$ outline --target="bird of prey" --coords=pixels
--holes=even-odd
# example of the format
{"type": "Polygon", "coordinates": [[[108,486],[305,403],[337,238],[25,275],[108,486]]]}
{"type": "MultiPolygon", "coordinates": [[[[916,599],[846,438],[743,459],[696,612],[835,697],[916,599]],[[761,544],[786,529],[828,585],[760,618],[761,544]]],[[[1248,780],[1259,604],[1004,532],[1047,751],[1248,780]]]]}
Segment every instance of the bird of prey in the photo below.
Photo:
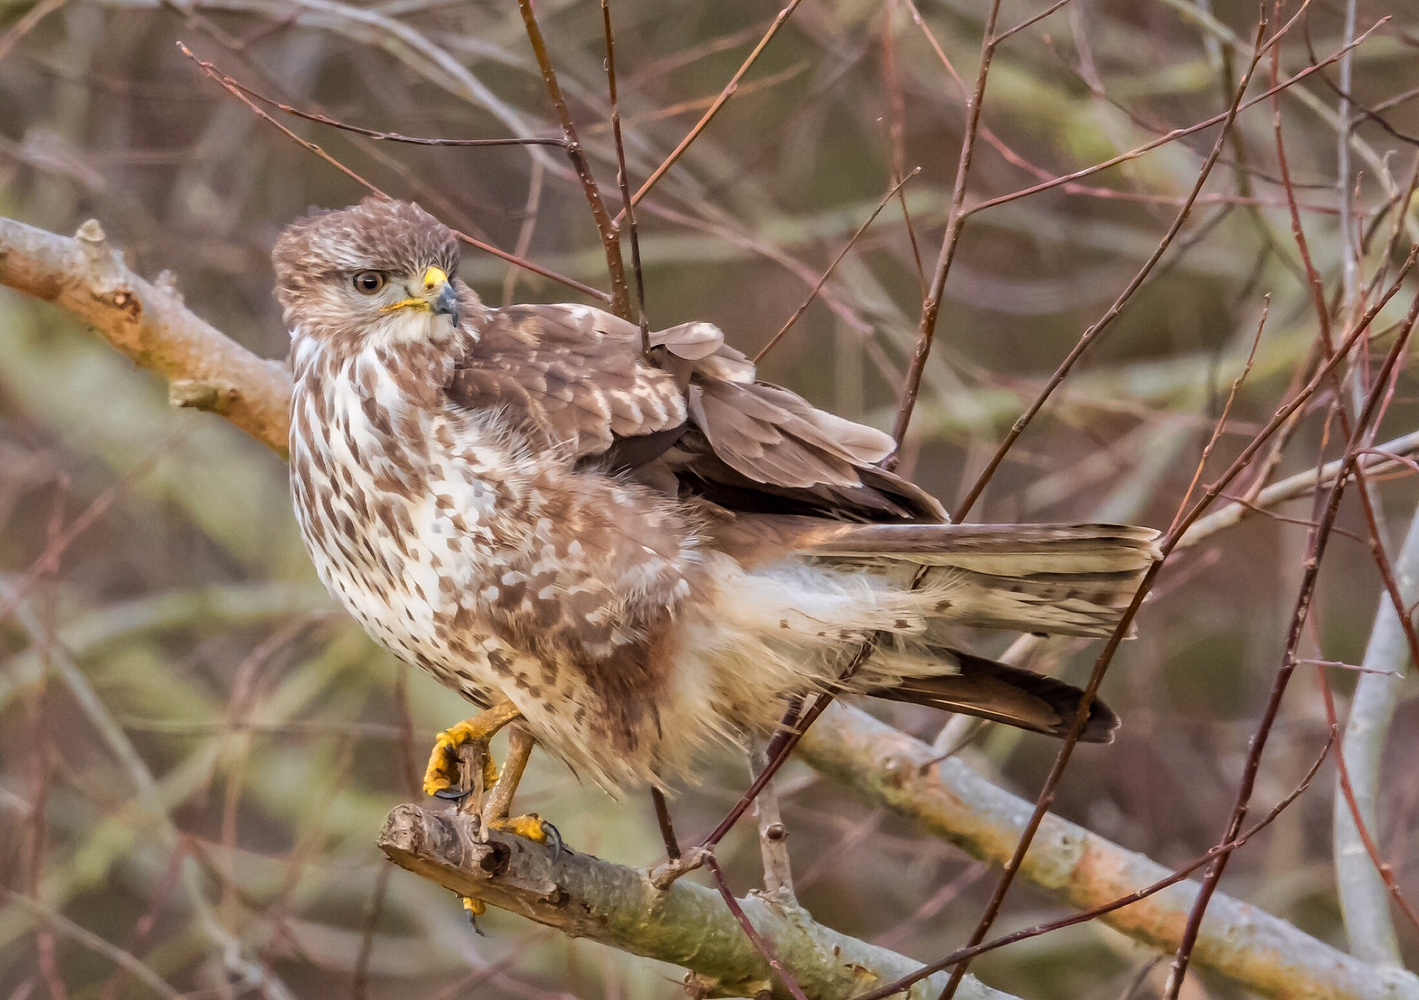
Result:
{"type": "MultiPolygon", "coordinates": [[[[1120,525],[956,525],[930,495],[879,466],[895,448],[890,436],[815,408],[792,391],[756,380],[755,368],[712,324],[690,323],[651,334],[647,353],[637,326],[584,304],[488,307],[455,275],[459,249],[450,230],[413,203],[368,199],[355,207],[313,213],[289,225],[272,251],[279,298],[292,339],[291,483],[302,536],[324,584],[377,641],[487,710],[439,735],[426,778],[426,791],[446,794],[459,775],[457,751],[513,722],[580,774],[609,789],[671,782],[711,743],[771,732],[792,700],[829,690],[935,706],[1057,736],[1073,724],[1082,692],[1064,683],[952,648],[943,627],[959,625],[1081,636],[1109,635],[1157,556],[1156,531],[1120,525]],[[872,656],[846,680],[843,664],[868,641],[872,656]]],[[[541,838],[540,820],[506,814],[522,764],[504,773],[494,826],[541,838]]],[[[1082,738],[1108,742],[1117,718],[1096,700],[1082,738]]]]}

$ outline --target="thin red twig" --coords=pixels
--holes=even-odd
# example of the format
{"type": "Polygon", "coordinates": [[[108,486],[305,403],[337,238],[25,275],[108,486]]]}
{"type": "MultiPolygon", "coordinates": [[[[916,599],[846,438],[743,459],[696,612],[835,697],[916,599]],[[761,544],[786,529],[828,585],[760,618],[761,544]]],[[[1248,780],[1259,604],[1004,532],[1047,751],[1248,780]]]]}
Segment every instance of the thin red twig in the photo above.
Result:
{"type": "Polygon", "coordinates": [[[616,70],[614,36],[609,0],[601,0],[603,19],[611,125],[618,169],[617,178],[623,205],[622,212],[629,235],[636,292],[636,305],[635,318],[640,326],[642,355],[648,360],[650,353],[649,322],[647,313],[644,276],[640,253],[638,227],[632,202],[625,149],[622,132],[616,70]]]}
{"type": "Polygon", "coordinates": [[[1220,856],[1237,850],[1270,825],[1308,789],[1337,739],[1337,728],[1333,725],[1318,756],[1300,783],[1259,821],[1228,844],[1212,847],[1201,857],[1143,888],[1076,914],[1016,931],[977,945],[963,948],[916,970],[910,974],[865,993],[854,996],[851,1000],[883,1000],[908,989],[915,983],[936,973],[1000,948],[1086,922],[1135,904],[1187,879],[1192,874],[1220,856]]]}
{"type": "MultiPolygon", "coordinates": [[[[983,30],[979,67],[973,95],[966,107],[966,119],[946,226],[932,279],[922,305],[917,341],[907,370],[893,433],[899,449],[904,438],[918,397],[926,363],[934,341],[941,300],[966,216],[964,205],[968,180],[980,124],[981,111],[991,64],[997,44],[995,29],[1001,4],[999,0],[991,0],[983,30]]],[[[889,468],[895,466],[895,455],[885,463],[889,468]]]]}
{"type": "MultiPolygon", "coordinates": [[[[194,62],[203,73],[238,99],[257,115],[280,131],[289,139],[321,159],[378,197],[390,200],[390,196],[371,182],[327,153],[317,144],[301,137],[280,123],[244,93],[237,82],[219,71],[212,63],[198,59],[186,45],[179,41],[178,46],[185,56],[194,62]]],[[[565,285],[602,302],[609,302],[612,298],[607,293],[581,282],[522,259],[465,233],[453,230],[455,236],[469,245],[531,272],[565,285]]]]}
{"type": "MultiPolygon", "coordinates": [[[[649,192],[675,164],[736,92],[743,77],[752,67],[765,49],[803,0],[791,0],[775,18],[770,27],[706,112],[662,163],[657,167],[635,193],[631,200],[631,206],[638,205],[649,192]]],[[[621,215],[614,221],[619,224],[621,215]]]]}
{"type": "MultiPolygon", "coordinates": [[[[1372,424],[1419,317],[1419,296],[1416,296],[1409,312],[1356,421],[1345,450],[1342,469],[1330,491],[1319,525],[1311,530],[1303,576],[1292,617],[1285,653],[1260,723],[1250,743],[1242,779],[1222,842],[1234,839],[1245,819],[1264,750],[1295,668],[1299,644],[1306,625],[1323,556],[1351,470],[1372,429],[1372,424]]],[[[1163,1000],[1176,1000],[1184,980],[1208,904],[1215,893],[1227,865],[1227,856],[1220,856],[1208,868],[1190,914],[1180,947],[1176,951],[1163,1000]]],[[[1341,355],[1334,356],[1323,371],[1328,374],[1333,371],[1341,355]]]]}
{"type": "MultiPolygon", "coordinates": [[[[1343,752],[1336,754],[1339,782],[1352,820],[1370,859],[1392,897],[1396,905],[1414,927],[1419,928],[1419,916],[1403,895],[1391,866],[1384,859],[1364,819],[1355,794],[1343,752]]],[[[1325,668],[1329,663],[1297,659],[1297,664],[1311,662],[1315,666],[1328,721],[1333,730],[1338,729],[1338,718],[1332,689],[1325,668]]]]}
{"type": "Polygon", "coordinates": [[[566,140],[553,137],[456,139],[452,138],[415,137],[395,132],[370,129],[344,122],[319,113],[306,111],[268,97],[230,77],[224,77],[235,87],[256,101],[291,116],[372,139],[405,144],[445,147],[498,147],[539,145],[563,148],[567,146],[566,140]]]}
{"type": "Polygon", "coordinates": [[[755,364],[759,363],[782,339],[796,323],[816,298],[819,292],[832,276],[838,266],[883,210],[902,189],[907,182],[920,173],[921,168],[917,167],[896,182],[868,217],[854,233],[828,267],[805,299],[779,330],[752,359],[755,364]]]}
{"type": "Polygon", "coordinates": [[[565,150],[582,187],[600,236],[612,285],[611,306],[616,315],[630,320],[629,295],[619,241],[619,230],[607,211],[589,161],[578,137],[576,126],[560,86],[552,61],[533,8],[532,0],[517,0],[527,34],[565,139],[565,150]]]}
{"type": "Polygon", "coordinates": [[[1212,452],[1224,433],[1231,411],[1241,388],[1252,369],[1269,313],[1270,298],[1267,294],[1250,349],[1242,370],[1233,381],[1221,414],[1215,423],[1213,432],[1203,450],[1195,469],[1193,477],[1185,491],[1177,513],[1179,517],[1186,509],[1200,481],[1212,452]]]}
{"type": "Polygon", "coordinates": [[[714,876],[717,888],[732,914],[754,946],[778,976],[785,988],[797,1000],[808,1000],[796,981],[780,962],[768,943],[753,926],[734,895],[720,866],[712,854],[707,853],[704,858],[704,863],[714,876]]]}
{"type": "Polygon", "coordinates": [[[1263,40],[1266,21],[1259,22],[1252,60],[1235,89],[1233,99],[1212,149],[1202,165],[1188,197],[1154,251],[1105,313],[1085,331],[1029,406],[1014,423],[953,515],[956,522],[963,522],[1020,436],[1071,372],[1076,362],[1112,323],[1146,280],[1173,242],[1190,215],[1193,203],[1200,194],[1225,146],[1228,134],[1239,112],[1248,84],[1265,50],[1263,40]]]}

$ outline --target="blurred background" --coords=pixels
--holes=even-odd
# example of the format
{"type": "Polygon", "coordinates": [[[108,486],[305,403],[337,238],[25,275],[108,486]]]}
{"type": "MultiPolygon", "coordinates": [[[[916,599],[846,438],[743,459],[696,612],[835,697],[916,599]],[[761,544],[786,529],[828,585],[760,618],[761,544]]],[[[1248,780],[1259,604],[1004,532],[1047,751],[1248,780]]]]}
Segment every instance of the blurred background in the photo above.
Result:
{"type": "MultiPolygon", "coordinates": [[[[412,799],[432,734],[467,714],[453,695],[377,650],[322,592],[299,544],[281,460],[212,415],[168,408],[165,387],[54,308],[0,289],[0,999],[155,996],[155,986],[104,953],[119,947],[180,993],[210,996],[675,998],[682,972],[489,912],[475,936],[454,897],[386,864],[373,840],[389,808],[412,799]]],[[[513,0],[0,0],[0,213],[62,234],[95,217],[141,275],[169,273],[191,308],[261,356],[286,352],[267,253],[282,226],[311,206],[344,206],[366,192],[205,78],[176,42],[267,97],[370,129],[453,138],[556,136],[555,119],[513,0]]],[[[651,326],[709,319],[752,355],[780,329],[899,178],[921,168],[858,241],[760,370],[824,407],[890,429],[951,196],[965,117],[964,91],[976,77],[985,5],[957,1],[856,0],[807,0],[795,11],[729,103],[638,211],[651,326]]],[[[1319,330],[1280,179],[1273,111],[1279,115],[1294,191],[1338,330],[1378,268],[1394,261],[1393,228],[1419,225],[1408,187],[1419,151],[1419,8],[1402,0],[1364,0],[1349,7],[1361,31],[1389,17],[1352,55],[1353,136],[1343,184],[1337,64],[1242,113],[1212,177],[1162,262],[1013,450],[971,517],[987,521],[1105,519],[1168,526],[1270,302],[1265,331],[1210,468],[1218,471],[1268,418],[1313,355],[1319,330]]],[[[1190,862],[1222,834],[1246,750],[1283,651],[1313,505],[1306,498],[1216,534],[1171,565],[1102,688],[1125,722],[1115,745],[1078,749],[1055,810],[1168,866],[1190,862]]],[[[991,207],[966,221],[902,467],[953,508],[1056,365],[1123,290],[1169,228],[1217,137],[1215,128],[1183,137],[1073,185],[991,207]]],[[[1248,60],[1258,7],[1229,0],[1075,0],[1001,44],[991,70],[968,205],[1097,163],[1225,111],[1248,60]]],[[[780,783],[800,899],[822,923],[926,960],[958,947],[977,921],[994,874],[793,762],[780,783]]],[[[461,230],[589,284],[607,288],[604,257],[582,193],[556,147],[434,148],[380,142],[286,117],[282,123],[390,194],[415,199],[461,230]]],[[[771,0],[612,0],[627,161],[633,188],[676,146],[780,12],[771,0]]],[[[1223,888],[1344,948],[1330,847],[1333,770],[1232,862],[1223,888]]],[[[1157,995],[1151,953],[1095,922],[988,955],[972,968],[993,986],[1040,1000],[1157,995]]],[[[663,856],[647,794],[614,801],[539,754],[520,795],[577,849],[639,867],[663,856]]],[[[539,0],[536,13],[606,198],[618,207],[599,3],[539,0]]],[[[1305,657],[1357,664],[1382,592],[1353,498],[1330,545],[1305,657]]],[[[1404,702],[1388,740],[1378,841],[1403,886],[1419,892],[1410,833],[1419,799],[1419,706],[1404,702]]],[[[1291,790],[1319,751],[1327,727],[1316,672],[1298,672],[1266,756],[1256,800],[1266,808],[1291,790]]],[[[990,778],[1032,800],[1055,755],[1052,741],[990,730],[961,753],[990,778]]],[[[748,783],[746,762],[726,749],[670,802],[683,840],[707,833],[748,783]]],[[[586,301],[574,291],[468,248],[460,273],[489,301],[586,301]]],[[[1346,40],[1346,5],[1317,0],[1278,48],[1281,79],[1337,52],[1346,40]]],[[[1326,446],[1324,398],[1290,429],[1273,478],[1312,468],[1326,446]]],[[[1381,518],[1397,541],[1419,503],[1415,479],[1404,469],[1377,485],[1381,518]]],[[[738,892],[760,884],[758,847],[746,821],[720,852],[738,892]]],[[[1002,931],[1066,912],[1023,884],[1011,894],[1002,931]]],[[[1411,431],[1419,420],[1412,378],[1402,375],[1378,440],[1411,431]]],[[[1090,645],[1051,645],[1038,664],[1078,682],[1089,675],[1090,645]]],[[[931,742],[945,720],[926,711],[873,706],[893,723],[931,742]]],[[[1189,998],[1245,995],[1205,970],[1188,981],[1189,998]]],[[[1041,0],[1008,0],[1001,30],[1046,11],[1041,0]]],[[[1355,671],[1325,667],[1344,711],[1355,671]]],[[[1405,954],[1419,959],[1419,932],[1400,927],[1405,954]]]]}

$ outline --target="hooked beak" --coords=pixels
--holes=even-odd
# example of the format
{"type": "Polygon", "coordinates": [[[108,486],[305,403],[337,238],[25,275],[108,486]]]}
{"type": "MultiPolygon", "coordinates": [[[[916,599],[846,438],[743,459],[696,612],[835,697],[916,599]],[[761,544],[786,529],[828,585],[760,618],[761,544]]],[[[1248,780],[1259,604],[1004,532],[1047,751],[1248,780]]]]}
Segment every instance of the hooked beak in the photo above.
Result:
{"type": "Polygon", "coordinates": [[[423,280],[424,295],[431,304],[432,310],[435,314],[448,316],[455,328],[459,325],[458,305],[457,294],[446,273],[438,267],[430,267],[425,273],[423,280]]]}
{"type": "Polygon", "coordinates": [[[459,325],[458,303],[457,294],[446,273],[439,267],[429,267],[421,278],[421,291],[397,303],[385,307],[381,311],[386,313],[405,308],[429,311],[437,315],[448,316],[455,328],[459,325]]]}

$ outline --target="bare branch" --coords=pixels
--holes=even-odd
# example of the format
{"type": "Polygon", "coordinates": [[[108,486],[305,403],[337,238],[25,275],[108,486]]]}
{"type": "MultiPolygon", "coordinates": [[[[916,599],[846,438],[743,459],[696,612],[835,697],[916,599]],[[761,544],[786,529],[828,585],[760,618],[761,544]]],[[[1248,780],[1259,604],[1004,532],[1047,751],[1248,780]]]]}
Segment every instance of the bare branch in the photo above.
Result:
{"type": "Polygon", "coordinates": [[[519,0],[519,9],[542,76],[563,132],[566,152],[581,183],[600,236],[612,285],[611,306],[616,315],[626,319],[632,319],[626,275],[620,249],[620,235],[617,223],[613,222],[606,208],[588,159],[579,139],[575,124],[562,91],[543,36],[530,0],[519,0]]]}
{"type": "MultiPolygon", "coordinates": [[[[1408,638],[1393,601],[1381,599],[1361,668],[1366,671],[1355,688],[1340,756],[1346,772],[1337,778],[1341,794],[1335,796],[1333,838],[1338,900],[1352,951],[1360,958],[1381,965],[1399,965],[1401,961],[1386,880],[1369,848],[1374,844],[1367,831],[1377,830],[1380,766],[1389,729],[1404,683],[1409,651],[1408,638]]],[[[1393,568],[1405,606],[1419,598],[1419,514],[1415,515],[1393,568]]]]}
{"type": "MultiPolygon", "coordinates": [[[[780,985],[771,984],[767,965],[716,890],[682,879],[662,892],[642,872],[568,850],[555,860],[550,849],[516,837],[493,833],[487,843],[479,842],[475,817],[427,811],[413,805],[400,805],[390,813],[377,843],[395,863],[460,895],[477,898],[563,932],[688,968],[713,996],[790,996],[780,985]]],[[[752,895],[737,903],[780,961],[810,997],[848,996],[919,968],[918,962],[841,934],[814,922],[804,910],[752,895]]],[[[975,1000],[1008,1000],[1007,996],[972,980],[962,994],[975,1000]]],[[[945,976],[922,982],[906,996],[919,1000],[942,988],[945,976]]]]}
{"type": "MultiPolygon", "coordinates": [[[[904,383],[893,433],[899,449],[904,441],[934,339],[941,301],[967,213],[964,206],[971,165],[980,128],[980,117],[991,64],[999,40],[994,36],[1001,0],[993,0],[987,12],[983,33],[978,72],[973,93],[966,106],[966,119],[946,227],[932,278],[926,296],[923,300],[917,338],[904,383]]],[[[889,467],[895,464],[894,459],[888,458],[889,467]]]]}
{"type": "MultiPolygon", "coordinates": [[[[860,710],[839,704],[826,711],[799,744],[801,756],[817,770],[854,786],[873,801],[916,823],[976,858],[997,865],[1010,860],[1034,805],[993,785],[956,758],[941,761],[929,745],[881,723],[860,710]]],[[[1378,969],[1321,942],[1249,904],[1219,893],[1211,902],[1195,955],[1196,961],[1267,997],[1419,998],[1419,978],[1399,969],[1378,969]]],[[[1099,906],[1167,877],[1169,869],[1055,815],[1046,815],[1019,875],[1081,910],[1099,906]]],[[[1162,949],[1175,948],[1198,884],[1192,880],[1100,917],[1102,921],[1139,942],[1162,949]]]]}
{"type": "Polygon", "coordinates": [[[128,270],[121,253],[109,244],[99,224],[92,220],[81,226],[75,238],[68,238],[0,217],[0,284],[54,304],[94,327],[103,338],[138,364],[167,378],[174,387],[175,403],[217,412],[274,450],[285,453],[291,380],[283,364],[256,357],[187,309],[176,292],[156,286],[128,270]]]}

